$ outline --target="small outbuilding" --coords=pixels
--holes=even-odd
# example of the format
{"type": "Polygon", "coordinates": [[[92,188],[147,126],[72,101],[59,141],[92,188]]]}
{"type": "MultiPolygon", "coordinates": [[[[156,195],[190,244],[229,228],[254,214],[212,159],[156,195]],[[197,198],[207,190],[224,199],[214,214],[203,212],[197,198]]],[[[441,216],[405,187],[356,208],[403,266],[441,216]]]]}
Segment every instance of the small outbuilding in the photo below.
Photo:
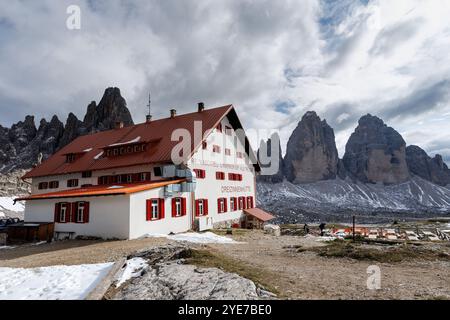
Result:
{"type": "Polygon", "coordinates": [[[275,218],[274,216],[258,208],[250,208],[244,210],[244,217],[242,223],[242,227],[246,229],[263,229],[265,223],[275,218]]]}

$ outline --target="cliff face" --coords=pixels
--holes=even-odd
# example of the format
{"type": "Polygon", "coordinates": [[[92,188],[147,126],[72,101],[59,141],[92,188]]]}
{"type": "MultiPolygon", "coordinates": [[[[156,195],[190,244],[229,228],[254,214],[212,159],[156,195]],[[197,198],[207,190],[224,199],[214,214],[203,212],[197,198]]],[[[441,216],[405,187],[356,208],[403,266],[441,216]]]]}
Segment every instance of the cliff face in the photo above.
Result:
{"type": "Polygon", "coordinates": [[[112,129],[117,121],[121,121],[126,125],[132,125],[133,121],[125,100],[122,96],[118,88],[107,88],[98,106],[93,102],[88,106],[84,121],[80,121],[73,113],[69,114],[65,125],[54,115],[49,123],[44,119],[41,120],[38,128],[36,127],[34,117],[32,116],[26,116],[25,120],[14,124],[11,128],[7,128],[0,126],[0,173],[5,173],[14,171],[18,169],[28,169],[37,163],[39,154],[42,153],[43,159],[45,159],[55,152],[69,143],[79,136],[89,133],[112,129]]]}
{"type": "Polygon", "coordinates": [[[409,169],[412,173],[424,179],[439,185],[442,186],[446,186],[450,184],[450,171],[447,166],[443,161],[442,156],[438,155],[432,158],[421,148],[415,145],[406,147],[406,158],[409,169]]]}
{"type": "Polygon", "coordinates": [[[296,183],[308,183],[323,180],[335,179],[338,172],[338,154],[335,143],[335,138],[333,129],[327,124],[325,120],[321,121],[315,112],[307,112],[303,117],[289,139],[284,160],[284,174],[288,181],[296,183]]]}
{"type": "Polygon", "coordinates": [[[401,135],[392,128],[385,125],[382,120],[374,116],[366,115],[359,120],[359,124],[347,143],[346,150],[343,160],[344,165],[348,173],[360,181],[366,183],[373,183],[396,184],[404,182],[410,179],[410,175],[406,161],[406,144],[401,135]]]}

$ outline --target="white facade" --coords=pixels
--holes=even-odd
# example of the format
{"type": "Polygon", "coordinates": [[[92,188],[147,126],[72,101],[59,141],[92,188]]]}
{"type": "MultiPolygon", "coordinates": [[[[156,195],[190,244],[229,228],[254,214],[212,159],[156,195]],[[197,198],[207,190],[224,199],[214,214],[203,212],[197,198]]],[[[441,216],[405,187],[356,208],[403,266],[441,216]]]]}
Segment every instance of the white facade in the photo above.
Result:
{"type": "MultiPolygon", "coordinates": [[[[215,128],[206,140],[206,150],[202,145],[186,164],[187,168],[191,170],[204,170],[205,178],[196,178],[196,187],[195,192],[187,192],[172,195],[176,197],[186,198],[186,214],[179,217],[172,217],[172,198],[165,198],[164,187],[124,195],[94,196],[79,198],[69,198],[46,200],[35,200],[27,201],[25,212],[25,221],[30,222],[53,222],[55,218],[55,203],[72,202],[84,201],[89,202],[89,223],[55,223],[55,232],[73,232],[77,235],[107,238],[134,239],[150,234],[164,234],[185,232],[196,227],[205,230],[223,222],[238,223],[243,215],[243,210],[233,210],[230,204],[230,197],[245,197],[245,202],[251,196],[252,203],[256,205],[256,187],[255,170],[252,164],[247,163],[248,157],[242,144],[232,131],[229,136],[226,132],[227,127],[232,127],[226,117],[221,121],[222,133],[215,128]],[[164,199],[165,214],[163,219],[147,221],[147,203],[148,199],[164,199]],[[208,199],[208,215],[201,217],[196,217],[196,207],[194,202],[198,199],[208,199]],[[226,198],[228,211],[219,214],[217,198],[226,198]],[[229,179],[229,174],[239,175],[243,178],[236,181],[229,179]],[[225,180],[218,180],[215,172],[224,172],[225,180]],[[237,157],[238,152],[242,152],[243,158],[237,157]],[[218,147],[221,152],[213,152],[218,147]]],[[[163,179],[154,175],[153,170],[157,165],[147,165],[94,171],[90,178],[82,178],[81,173],[59,176],[34,178],[32,182],[32,195],[80,188],[83,184],[98,185],[98,177],[130,173],[152,172],[151,182],[163,179]],[[55,189],[38,190],[39,182],[59,181],[59,187],[55,189]],[[78,179],[78,186],[71,188],[67,187],[68,179],[78,179]]]]}

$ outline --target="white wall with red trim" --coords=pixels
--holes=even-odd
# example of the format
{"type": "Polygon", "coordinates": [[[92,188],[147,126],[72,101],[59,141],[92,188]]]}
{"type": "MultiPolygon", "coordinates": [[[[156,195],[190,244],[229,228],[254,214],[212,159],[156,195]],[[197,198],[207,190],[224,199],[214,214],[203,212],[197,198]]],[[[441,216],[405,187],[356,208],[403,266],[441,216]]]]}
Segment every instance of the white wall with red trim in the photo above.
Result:
{"type": "Polygon", "coordinates": [[[111,238],[128,239],[130,227],[129,221],[130,203],[130,195],[121,195],[117,196],[87,197],[80,198],[54,199],[39,200],[27,201],[25,209],[25,222],[55,222],[55,205],[62,202],[71,203],[89,201],[89,221],[84,223],[78,223],[71,221],[64,223],[55,223],[55,232],[75,232],[77,235],[102,237],[106,239],[111,238]]]}
{"type": "Polygon", "coordinates": [[[245,146],[237,139],[237,145],[234,144],[235,138],[235,134],[233,129],[231,136],[226,134],[225,127],[232,127],[228,119],[224,118],[221,122],[222,132],[216,128],[210,134],[206,140],[206,149],[200,148],[187,163],[188,167],[192,170],[199,169],[205,171],[205,178],[197,178],[197,185],[195,195],[195,199],[208,199],[208,205],[209,209],[208,216],[199,218],[200,219],[212,219],[212,224],[241,219],[243,215],[243,209],[233,210],[230,206],[230,198],[233,197],[253,197],[253,204],[256,204],[255,175],[255,170],[252,164],[247,162],[249,157],[245,152],[245,146]],[[223,197],[227,199],[227,212],[219,213],[218,206],[218,199],[223,197]],[[228,178],[230,173],[242,175],[242,181],[233,181],[228,178]],[[225,172],[225,180],[216,180],[216,172],[225,172]],[[238,158],[236,152],[244,153],[244,158],[238,158]],[[221,152],[213,152],[214,146],[218,146],[221,152]],[[225,149],[230,149],[230,155],[226,155],[225,149]]]}
{"type": "Polygon", "coordinates": [[[141,237],[147,234],[160,234],[179,233],[187,231],[191,229],[191,218],[193,213],[192,208],[192,198],[190,193],[175,193],[173,198],[164,198],[164,187],[132,194],[130,196],[130,234],[129,238],[133,239],[141,237]],[[147,209],[146,205],[147,201],[152,199],[162,199],[164,202],[164,217],[154,220],[147,220],[147,209]],[[172,199],[177,198],[177,197],[184,198],[186,206],[185,211],[182,216],[176,217],[173,216],[172,199]]]}

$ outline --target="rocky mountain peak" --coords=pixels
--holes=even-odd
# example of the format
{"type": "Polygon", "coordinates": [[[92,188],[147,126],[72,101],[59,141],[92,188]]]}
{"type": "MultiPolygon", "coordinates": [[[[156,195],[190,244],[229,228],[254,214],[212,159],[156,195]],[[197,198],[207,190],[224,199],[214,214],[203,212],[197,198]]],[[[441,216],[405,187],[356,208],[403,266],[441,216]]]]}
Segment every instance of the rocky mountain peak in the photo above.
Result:
{"type": "Polygon", "coordinates": [[[338,155],[335,142],[334,130],[313,111],[309,111],[303,117],[289,139],[287,146],[284,162],[284,175],[289,181],[297,183],[307,183],[336,178],[338,167],[338,155]]]}
{"type": "Polygon", "coordinates": [[[417,146],[412,145],[406,148],[406,158],[409,169],[412,173],[424,179],[432,182],[441,186],[445,186],[450,184],[450,171],[447,166],[444,162],[441,155],[437,155],[432,159],[424,150],[417,146]]]}
{"type": "Polygon", "coordinates": [[[86,114],[83,121],[79,120],[75,114],[70,112],[67,118],[65,126],[55,114],[49,123],[46,119],[42,119],[39,124],[39,128],[36,128],[33,116],[26,116],[24,120],[12,125],[11,128],[5,128],[0,126],[0,172],[3,173],[18,169],[30,169],[36,162],[40,153],[46,158],[81,135],[112,129],[117,121],[121,121],[126,125],[132,125],[133,121],[125,100],[122,96],[118,88],[107,88],[104,93],[98,106],[94,100],[88,105],[86,114]]]}
{"type": "Polygon", "coordinates": [[[387,126],[380,118],[368,114],[360,119],[357,127],[347,143],[345,154],[343,158],[344,165],[350,175],[365,183],[373,183],[396,184],[407,181],[410,177],[406,160],[406,144],[401,135],[392,128],[387,126]]]}

